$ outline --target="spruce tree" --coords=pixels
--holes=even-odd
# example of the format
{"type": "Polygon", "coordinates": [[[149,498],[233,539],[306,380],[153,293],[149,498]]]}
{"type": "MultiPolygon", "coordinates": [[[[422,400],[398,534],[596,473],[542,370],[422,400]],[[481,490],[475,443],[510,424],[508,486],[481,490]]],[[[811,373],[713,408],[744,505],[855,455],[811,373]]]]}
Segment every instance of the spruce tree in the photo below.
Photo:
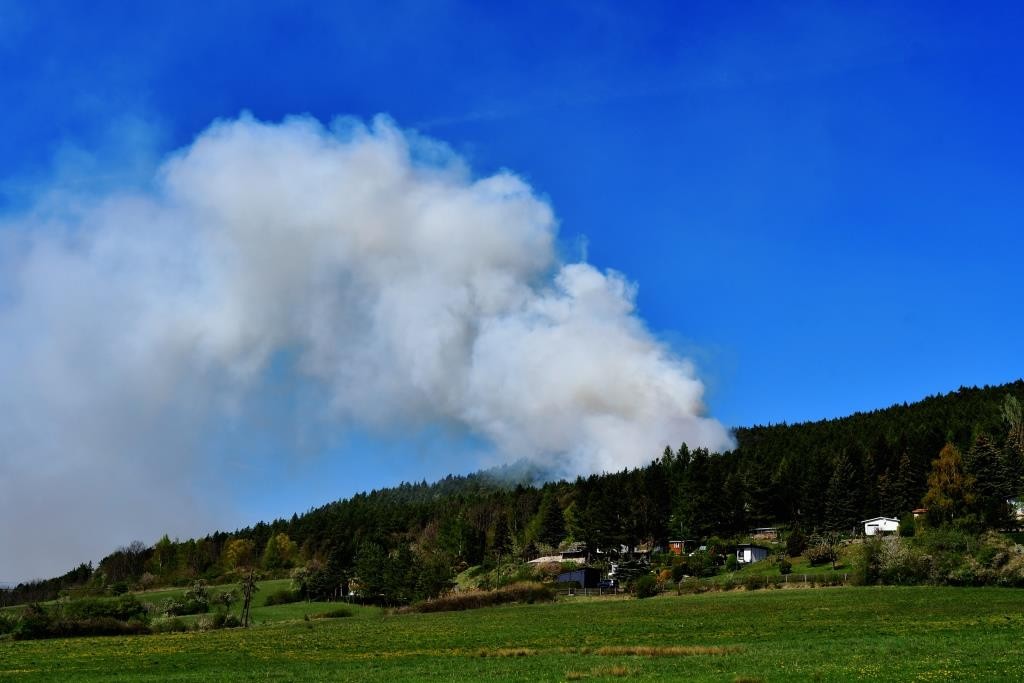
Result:
{"type": "Polygon", "coordinates": [[[892,499],[895,509],[891,511],[897,517],[916,508],[921,497],[920,485],[914,468],[908,453],[904,452],[900,459],[895,478],[891,483],[892,499]]]}
{"type": "Polygon", "coordinates": [[[549,492],[545,497],[541,505],[540,513],[540,522],[537,537],[539,542],[556,547],[565,538],[566,532],[564,515],[556,496],[549,492]]]}
{"type": "Polygon", "coordinates": [[[855,469],[848,456],[844,452],[837,460],[826,494],[825,517],[826,527],[832,530],[845,532],[854,528],[857,523],[860,510],[855,478],[855,469]]]}
{"type": "Polygon", "coordinates": [[[991,438],[983,433],[977,436],[964,462],[965,472],[974,478],[974,486],[975,498],[973,510],[979,515],[984,526],[988,528],[1003,528],[1008,524],[1009,516],[1007,500],[1013,493],[1004,456],[991,438]]]}

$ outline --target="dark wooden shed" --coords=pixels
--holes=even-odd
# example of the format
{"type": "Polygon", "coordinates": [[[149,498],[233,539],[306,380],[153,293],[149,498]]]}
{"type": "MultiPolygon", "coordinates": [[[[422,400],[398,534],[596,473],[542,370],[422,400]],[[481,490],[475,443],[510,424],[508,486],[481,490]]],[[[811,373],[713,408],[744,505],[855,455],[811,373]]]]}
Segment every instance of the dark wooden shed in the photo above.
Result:
{"type": "Polygon", "coordinates": [[[581,568],[574,570],[561,573],[556,580],[557,583],[567,583],[574,582],[578,583],[580,587],[587,588],[596,588],[601,578],[601,571],[594,568],[581,568]]]}

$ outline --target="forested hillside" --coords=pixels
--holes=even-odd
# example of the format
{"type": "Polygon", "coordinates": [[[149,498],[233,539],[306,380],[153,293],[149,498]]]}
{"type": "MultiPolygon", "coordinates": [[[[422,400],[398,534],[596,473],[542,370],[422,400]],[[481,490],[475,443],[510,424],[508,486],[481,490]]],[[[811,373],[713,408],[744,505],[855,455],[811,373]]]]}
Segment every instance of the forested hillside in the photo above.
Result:
{"type": "MultiPolygon", "coordinates": [[[[84,585],[107,590],[130,585],[153,585],[223,577],[240,567],[256,566],[278,573],[305,566],[325,587],[400,571],[410,573],[408,600],[435,593],[461,568],[508,558],[531,558],[571,541],[580,541],[595,549],[663,543],[671,538],[735,537],[756,526],[798,526],[804,530],[851,530],[860,519],[878,515],[899,516],[919,506],[929,491],[929,474],[947,443],[964,455],[960,467],[970,495],[950,503],[949,514],[979,526],[1006,525],[1002,501],[1024,489],[1024,431],[1019,404],[1024,400],[1024,380],[1000,386],[962,389],[948,394],[834,420],[736,429],[737,449],[724,454],[668,447],[645,468],[535,485],[524,472],[492,471],[364,493],[282,520],[184,542],[163,538],[152,547],[137,542],[113,552],[94,568],[86,564],[59,578],[22,585],[5,595],[6,602],[46,599],[69,587],[84,585]]],[[[935,509],[946,513],[944,499],[936,498],[935,509]]]]}

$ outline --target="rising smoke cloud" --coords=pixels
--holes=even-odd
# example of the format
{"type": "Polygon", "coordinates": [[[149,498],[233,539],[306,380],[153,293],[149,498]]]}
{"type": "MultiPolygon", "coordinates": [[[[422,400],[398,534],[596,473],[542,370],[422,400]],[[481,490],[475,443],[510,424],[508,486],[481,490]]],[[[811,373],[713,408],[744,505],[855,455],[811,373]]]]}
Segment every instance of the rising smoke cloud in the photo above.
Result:
{"type": "Polygon", "coordinates": [[[384,117],[367,124],[341,119],[328,128],[307,117],[270,124],[246,117],[217,123],[162,164],[150,189],[41,205],[6,222],[0,288],[0,461],[0,575],[17,577],[61,547],[56,571],[134,537],[150,538],[166,529],[195,528],[203,506],[188,500],[184,482],[204,465],[197,457],[212,422],[239,409],[279,352],[293,353],[299,374],[325,388],[329,416],[337,424],[384,430],[440,423],[454,425],[490,443],[499,460],[525,459],[568,473],[589,473],[645,463],[667,442],[726,448],[731,438],[719,422],[702,415],[703,386],[690,364],[652,336],[634,310],[635,286],[618,273],[557,259],[554,211],[510,171],[474,179],[463,160],[440,143],[401,130],[384,117]]]}

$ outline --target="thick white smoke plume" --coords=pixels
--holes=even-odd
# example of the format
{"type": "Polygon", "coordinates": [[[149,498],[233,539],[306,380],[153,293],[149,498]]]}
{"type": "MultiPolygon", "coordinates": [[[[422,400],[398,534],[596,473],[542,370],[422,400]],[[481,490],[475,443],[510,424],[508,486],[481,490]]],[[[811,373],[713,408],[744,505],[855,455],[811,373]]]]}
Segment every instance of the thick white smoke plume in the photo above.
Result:
{"type": "Polygon", "coordinates": [[[7,223],[0,295],[0,519],[0,578],[37,566],[14,558],[49,555],[62,544],[62,569],[69,558],[89,558],[119,542],[188,526],[182,484],[203,465],[192,460],[209,422],[235,409],[278,352],[294,353],[299,371],[327,389],[331,418],[342,424],[388,429],[436,423],[454,424],[489,441],[503,460],[526,458],[575,473],[617,469],[646,462],[666,443],[724,448],[731,440],[723,425],[702,415],[702,385],[691,366],[652,337],[634,311],[634,286],[620,275],[582,263],[560,264],[554,245],[556,225],[551,208],[510,172],[474,180],[461,160],[442,145],[402,131],[383,118],[367,126],[345,120],[328,129],[306,117],[269,125],[246,117],[216,124],[163,164],[152,190],[39,208],[7,223]]]}

